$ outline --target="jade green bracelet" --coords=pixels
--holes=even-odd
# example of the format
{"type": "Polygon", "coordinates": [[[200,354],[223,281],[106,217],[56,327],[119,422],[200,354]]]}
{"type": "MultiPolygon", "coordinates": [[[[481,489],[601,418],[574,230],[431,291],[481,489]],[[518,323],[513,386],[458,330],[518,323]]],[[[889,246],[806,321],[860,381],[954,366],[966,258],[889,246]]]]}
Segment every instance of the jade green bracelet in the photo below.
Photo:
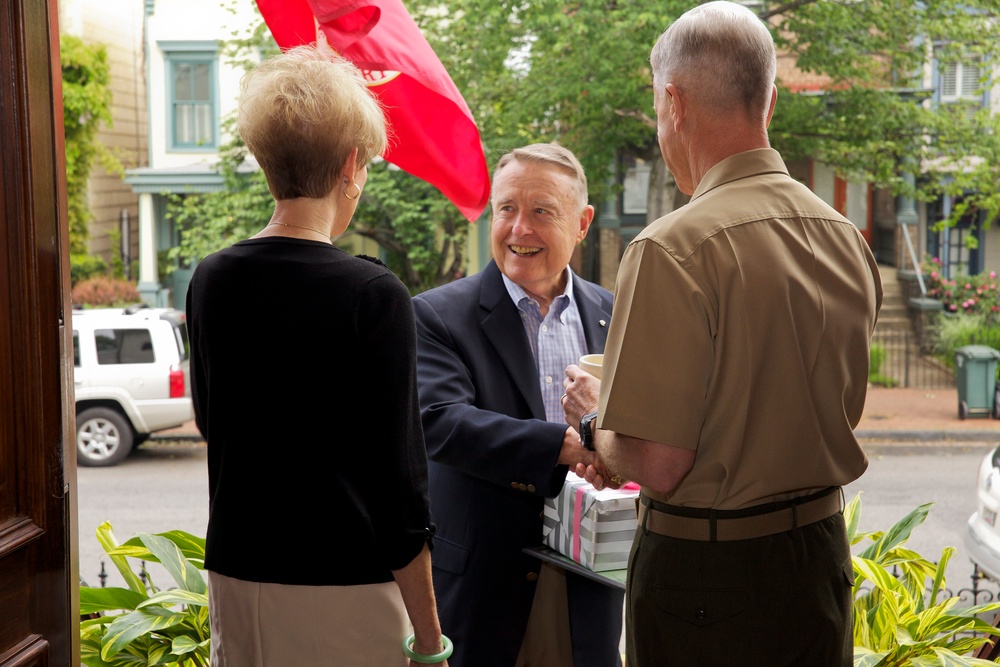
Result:
{"type": "Polygon", "coordinates": [[[447,636],[443,635],[441,637],[443,647],[442,651],[436,654],[423,654],[415,652],[412,647],[415,641],[415,635],[411,634],[402,644],[402,651],[406,657],[415,662],[426,664],[432,664],[441,662],[449,658],[453,652],[453,644],[447,636]]]}

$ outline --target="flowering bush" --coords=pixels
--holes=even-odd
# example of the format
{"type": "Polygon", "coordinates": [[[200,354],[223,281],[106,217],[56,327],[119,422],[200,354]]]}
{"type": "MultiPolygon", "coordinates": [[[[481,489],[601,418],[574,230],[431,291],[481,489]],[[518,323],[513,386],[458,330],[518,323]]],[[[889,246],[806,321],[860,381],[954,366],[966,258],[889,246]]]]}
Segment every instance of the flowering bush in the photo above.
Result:
{"type": "Polygon", "coordinates": [[[927,296],[942,301],[944,312],[982,315],[995,322],[1000,322],[1000,282],[995,271],[986,272],[973,276],[959,276],[954,279],[949,279],[942,274],[942,266],[938,257],[926,259],[921,269],[926,277],[927,296]]]}
{"type": "Polygon", "coordinates": [[[72,288],[71,297],[74,305],[83,305],[95,307],[116,307],[139,303],[142,299],[135,285],[128,281],[107,276],[96,276],[82,281],[77,284],[72,288]]]}

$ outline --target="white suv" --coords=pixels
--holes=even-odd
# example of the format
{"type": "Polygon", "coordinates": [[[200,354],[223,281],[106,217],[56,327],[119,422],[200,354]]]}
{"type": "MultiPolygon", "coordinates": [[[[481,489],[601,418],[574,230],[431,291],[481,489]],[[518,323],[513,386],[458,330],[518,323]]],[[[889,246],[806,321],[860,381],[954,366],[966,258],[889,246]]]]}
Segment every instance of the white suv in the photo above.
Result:
{"type": "Polygon", "coordinates": [[[175,309],[130,307],[125,309],[96,309],[74,310],[72,315],[78,463],[83,466],[112,466],[125,459],[135,446],[147,439],[150,433],[179,426],[194,418],[188,378],[189,352],[185,314],[175,309]]]}

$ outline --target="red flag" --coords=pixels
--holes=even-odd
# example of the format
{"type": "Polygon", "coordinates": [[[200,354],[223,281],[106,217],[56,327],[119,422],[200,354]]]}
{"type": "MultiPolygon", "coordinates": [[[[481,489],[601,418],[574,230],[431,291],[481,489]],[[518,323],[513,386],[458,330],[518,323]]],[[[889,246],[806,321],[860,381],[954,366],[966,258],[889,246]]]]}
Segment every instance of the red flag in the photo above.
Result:
{"type": "Polygon", "coordinates": [[[407,172],[434,185],[472,222],[479,217],[488,203],[490,182],[480,135],[470,110],[454,83],[400,0],[256,0],[261,14],[280,48],[285,49],[324,40],[335,50],[364,71],[371,89],[382,103],[392,130],[390,145],[383,157],[407,172]]]}

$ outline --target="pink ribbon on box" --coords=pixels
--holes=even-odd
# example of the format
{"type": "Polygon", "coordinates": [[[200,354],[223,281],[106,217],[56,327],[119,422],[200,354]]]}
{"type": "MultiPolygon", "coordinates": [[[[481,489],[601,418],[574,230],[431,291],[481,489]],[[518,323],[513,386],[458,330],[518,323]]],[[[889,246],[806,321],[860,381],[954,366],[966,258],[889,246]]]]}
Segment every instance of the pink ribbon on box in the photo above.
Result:
{"type": "MultiPolygon", "coordinates": [[[[581,531],[583,507],[583,500],[588,490],[594,489],[593,484],[585,483],[577,487],[575,491],[574,507],[572,547],[572,557],[575,562],[581,562],[580,549],[581,551],[581,531]]],[[[622,486],[619,490],[640,490],[640,485],[634,482],[629,482],[622,486]]]]}
{"type": "Polygon", "coordinates": [[[572,556],[574,561],[580,562],[581,536],[582,511],[583,499],[588,488],[593,489],[593,484],[581,484],[576,490],[575,494],[574,509],[573,534],[572,545],[572,556]]]}

